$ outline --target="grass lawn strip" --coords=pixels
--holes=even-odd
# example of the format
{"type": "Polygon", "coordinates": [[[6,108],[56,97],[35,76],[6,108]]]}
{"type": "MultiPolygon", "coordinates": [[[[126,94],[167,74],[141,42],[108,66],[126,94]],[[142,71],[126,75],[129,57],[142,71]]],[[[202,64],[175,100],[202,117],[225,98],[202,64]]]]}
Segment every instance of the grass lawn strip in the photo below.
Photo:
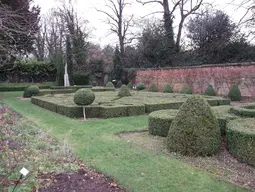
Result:
{"type": "Polygon", "coordinates": [[[68,118],[33,105],[28,101],[21,101],[15,98],[22,93],[7,93],[4,98],[4,102],[10,106],[16,111],[35,123],[42,129],[47,131],[60,142],[67,138],[66,142],[71,146],[75,153],[80,157],[90,166],[103,173],[116,179],[121,186],[128,189],[128,191],[150,192],[185,191],[189,192],[198,191],[241,191],[247,191],[247,190],[218,179],[211,175],[195,168],[165,154],[152,153],[151,150],[143,149],[114,135],[116,132],[125,131],[144,130],[147,126],[148,116],[142,116],[86,121],[86,122],[68,118]]]}

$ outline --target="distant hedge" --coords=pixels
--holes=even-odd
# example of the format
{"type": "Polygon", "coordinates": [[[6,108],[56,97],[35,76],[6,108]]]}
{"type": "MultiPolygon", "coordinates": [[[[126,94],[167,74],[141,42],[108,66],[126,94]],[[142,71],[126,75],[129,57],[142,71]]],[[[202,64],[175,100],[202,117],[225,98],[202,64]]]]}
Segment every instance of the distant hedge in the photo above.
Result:
{"type": "Polygon", "coordinates": [[[21,84],[17,83],[13,83],[15,84],[9,83],[8,84],[6,83],[0,84],[0,92],[6,92],[19,91],[23,91],[28,87],[32,85],[36,85],[40,88],[38,89],[48,89],[52,87],[52,86],[56,84],[53,82],[48,82],[44,83],[19,83],[21,84]]]}

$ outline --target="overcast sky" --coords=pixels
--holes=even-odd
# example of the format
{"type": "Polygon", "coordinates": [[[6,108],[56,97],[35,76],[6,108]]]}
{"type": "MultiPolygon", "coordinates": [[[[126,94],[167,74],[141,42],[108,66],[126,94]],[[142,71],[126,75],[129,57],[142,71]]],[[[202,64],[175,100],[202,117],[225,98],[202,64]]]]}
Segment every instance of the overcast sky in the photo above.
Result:
{"type": "MultiPolygon", "coordinates": [[[[97,11],[94,7],[105,10],[105,0],[73,0],[74,6],[80,16],[89,21],[89,26],[93,29],[90,38],[90,40],[103,46],[107,44],[111,44],[113,45],[117,43],[115,35],[109,35],[109,26],[105,22],[105,15],[97,11]]],[[[234,1],[228,0],[205,0],[206,2],[213,3],[215,9],[220,9],[227,13],[235,22],[239,21],[246,11],[242,8],[238,9],[232,4],[240,4],[243,0],[236,0],[232,3],[230,3],[234,1]]],[[[133,14],[137,20],[146,15],[154,11],[161,11],[162,7],[157,4],[149,4],[145,6],[135,2],[135,0],[129,0],[134,2],[130,7],[125,10],[127,14],[133,14]]],[[[35,4],[39,5],[41,8],[41,14],[46,14],[52,8],[56,6],[56,0],[34,0],[35,4]]],[[[162,18],[162,14],[158,14],[154,16],[157,17],[162,18]]],[[[177,21],[173,24],[175,25],[179,22],[177,21]]],[[[151,17],[146,17],[149,18],[151,17]]]]}

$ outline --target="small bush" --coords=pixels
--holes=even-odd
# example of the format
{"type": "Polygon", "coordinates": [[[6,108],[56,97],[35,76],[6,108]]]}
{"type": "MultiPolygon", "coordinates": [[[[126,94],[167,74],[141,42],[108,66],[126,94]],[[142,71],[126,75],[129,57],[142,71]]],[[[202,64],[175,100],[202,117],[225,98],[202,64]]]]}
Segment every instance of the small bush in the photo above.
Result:
{"type": "Polygon", "coordinates": [[[84,73],[78,72],[80,73],[74,73],[73,77],[74,81],[74,84],[77,85],[88,85],[90,82],[90,75],[88,73],[84,73]]]}
{"type": "Polygon", "coordinates": [[[158,90],[155,84],[152,84],[149,89],[150,92],[158,92],[158,90]]]}
{"type": "Polygon", "coordinates": [[[163,92],[166,93],[173,93],[172,87],[168,84],[164,87],[164,88],[163,92]]]}
{"type": "Polygon", "coordinates": [[[115,88],[114,84],[112,82],[108,82],[106,85],[106,87],[113,88],[115,88]]]}
{"type": "Polygon", "coordinates": [[[74,98],[74,102],[78,105],[82,106],[89,105],[93,103],[95,99],[95,95],[94,92],[89,89],[79,89],[79,90],[75,92],[74,98]]]}
{"type": "Polygon", "coordinates": [[[119,98],[120,97],[131,96],[131,94],[127,86],[126,85],[122,85],[118,93],[119,98]]]}
{"type": "Polygon", "coordinates": [[[242,96],[239,88],[238,85],[233,85],[230,90],[228,94],[228,97],[233,101],[238,101],[242,100],[242,96]]]}
{"type": "Polygon", "coordinates": [[[133,86],[131,82],[129,82],[127,86],[129,90],[130,88],[132,91],[133,87],[133,86]]]}
{"type": "Polygon", "coordinates": [[[146,88],[144,84],[145,83],[139,83],[136,87],[137,90],[144,90],[146,88]]]}
{"type": "Polygon", "coordinates": [[[29,98],[33,96],[31,94],[28,90],[27,92],[27,88],[25,88],[23,95],[24,98],[29,98]]]}
{"type": "Polygon", "coordinates": [[[39,94],[40,90],[38,86],[34,85],[32,85],[28,87],[24,90],[23,97],[25,97],[29,98],[38,94],[39,94]]]}
{"type": "Polygon", "coordinates": [[[122,82],[123,81],[119,80],[116,85],[116,88],[121,88],[122,84],[122,82]]]}
{"type": "Polygon", "coordinates": [[[209,84],[207,88],[204,93],[206,95],[211,96],[215,96],[215,94],[216,96],[215,91],[212,85],[209,84]]]}
{"type": "Polygon", "coordinates": [[[181,90],[180,93],[183,94],[192,94],[192,90],[186,83],[181,90]]]}
{"type": "Polygon", "coordinates": [[[206,156],[215,154],[220,151],[221,139],[221,134],[218,122],[210,106],[202,96],[197,95],[189,97],[185,103],[180,107],[180,110],[177,114],[170,127],[167,138],[167,145],[168,149],[172,152],[177,152],[184,155],[193,156],[206,156]]]}

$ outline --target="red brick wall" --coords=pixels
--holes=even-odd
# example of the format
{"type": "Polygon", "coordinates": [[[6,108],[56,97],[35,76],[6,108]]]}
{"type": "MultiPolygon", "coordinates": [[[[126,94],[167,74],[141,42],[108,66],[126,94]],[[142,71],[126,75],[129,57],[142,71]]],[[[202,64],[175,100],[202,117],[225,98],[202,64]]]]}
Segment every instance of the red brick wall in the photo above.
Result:
{"type": "Polygon", "coordinates": [[[146,69],[138,70],[136,78],[136,84],[143,82],[148,88],[152,83],[156,84],[161,91],[165,85],[168,84],[172,85],[175,92],[179,92],[185,82],[191,87],[195,93],[202,93],[206,89],[208,84],[211,84],[214,88],[218,95],[227,95],[230,88],[232,84],[238,84],[243,96],[255,96],[255,63],[243,63],[241,64],[235,64],[213,65],[214,66],[206,65],[197,67],[183,68],[154,69],[146,69]]]}

